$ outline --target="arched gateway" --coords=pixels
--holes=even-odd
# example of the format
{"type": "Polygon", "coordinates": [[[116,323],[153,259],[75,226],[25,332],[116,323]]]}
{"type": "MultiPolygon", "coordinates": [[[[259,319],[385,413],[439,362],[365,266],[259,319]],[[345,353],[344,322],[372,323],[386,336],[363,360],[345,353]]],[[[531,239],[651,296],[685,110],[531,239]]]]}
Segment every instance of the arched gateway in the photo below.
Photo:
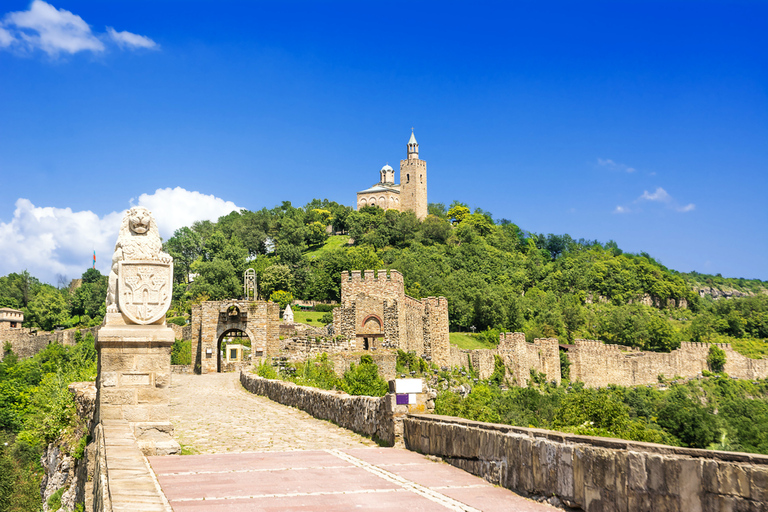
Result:
{"type": "Polygon", "coordinates": [[[240,337],[249,339],[253,355],[261,354],[266,357],[276,355],[279,350],[279,304],[262,301],[207,301],[193,307],[191,323],[192,331],[192,353],[196,373],[209,373],[221,371],[222,366],[220,349],[224,338],[240,337]]]}

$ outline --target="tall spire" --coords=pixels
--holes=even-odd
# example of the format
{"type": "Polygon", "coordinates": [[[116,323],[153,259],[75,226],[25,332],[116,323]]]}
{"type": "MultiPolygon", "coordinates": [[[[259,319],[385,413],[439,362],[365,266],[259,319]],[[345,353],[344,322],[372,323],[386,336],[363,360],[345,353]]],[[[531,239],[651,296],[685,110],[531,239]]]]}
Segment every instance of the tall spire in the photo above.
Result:
{"type": "Polygon", "coordinates": [[[412,127],[412,132],[409,140],[407,146],[408,150],[407,151],[407,158],[410,160],[414,159],[419,160],[418,151],[419,146],[417,142],[412,127]]]}

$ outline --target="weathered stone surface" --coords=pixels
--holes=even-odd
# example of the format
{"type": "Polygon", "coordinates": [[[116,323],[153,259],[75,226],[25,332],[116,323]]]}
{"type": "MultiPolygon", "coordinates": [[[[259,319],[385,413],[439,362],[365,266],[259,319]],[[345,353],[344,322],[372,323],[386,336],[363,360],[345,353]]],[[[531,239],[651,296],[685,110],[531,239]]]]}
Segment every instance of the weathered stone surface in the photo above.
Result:
{"type": "Polygon", "coordinates": [[[645,443],[633,443],[560,433],[556,435],[544,430],[489,424],[442,416],[410,414],[404,421],[404,441],[410,449],[441,457],[451,464],[520,493],[539,496],[553,496],[569,506],[588,511],[667,511],[676,512],[767,511],[768,463],[761,456],[689,449],[645,443]]]}

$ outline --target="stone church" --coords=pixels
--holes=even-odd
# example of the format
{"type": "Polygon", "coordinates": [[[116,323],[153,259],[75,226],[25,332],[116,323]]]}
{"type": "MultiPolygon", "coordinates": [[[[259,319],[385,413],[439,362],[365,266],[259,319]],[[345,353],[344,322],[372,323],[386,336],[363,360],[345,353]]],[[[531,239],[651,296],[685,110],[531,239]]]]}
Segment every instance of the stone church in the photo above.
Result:
{"type": "Polygon", "coordinates": [[[400,162],[400,184],[395,183],[394,169],[386,164],[380,171],[380,181],[371,187],[357,193],[357,210],[365,206],[378,206],[384,209],[392,209],[400,211],[413,211],[419,220],[423,220],[427,215],[427,174],[426,161],[419,159],[419,146],[413,131],[407,144],[407,158],[400,162]]]}

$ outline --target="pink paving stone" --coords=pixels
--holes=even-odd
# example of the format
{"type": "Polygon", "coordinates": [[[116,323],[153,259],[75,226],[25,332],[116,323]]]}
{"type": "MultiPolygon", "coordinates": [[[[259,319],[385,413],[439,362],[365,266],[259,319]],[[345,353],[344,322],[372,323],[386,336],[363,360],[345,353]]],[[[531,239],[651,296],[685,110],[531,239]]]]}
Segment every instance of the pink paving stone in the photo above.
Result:
{"type": "Polygon", "coordinates": [[[562,512],[562,510],[545,503],[539,503],[520,496],[504,488],[490,486],[486,488],[476,488],[464,489],[460,488],[440,489],[440,493],[484,512],[562,512]]]}
{"type": "Polygon", "coordinates": [[[428,464],[413,466],[379,466],[388,471],[425,487],[450,487],[476,485],[481,485],[485,487],[492,488],[491,484],[484,480],[447,464],[438,463],[427,461],[428,464]]]}
{"type": "Polygon", "coordinates": [[[172,502],[174,512],[300,512],[311,511],[334,512],[347,512],[351,510],[382,511],[437,512],[445,512],[447,509],[441,505],[425,498],[407,491],[402,490],[397,492],[376,493],[268,498],[241,500],[184,502],[172,502]]]}
{"type": "MultiPolygon", "coordinates": [[[[149,458],[158,479],[175,512],[218,511],[294,511],[401,510],[428,511],[447,510],[444,506],[405,489],[327,452],[305,451],[250,453],[149,458]],[[269,497],[265,495],[311,493],[320,492],[337,494],[269,497]],[[260,496],[252,498],[216,499],[236,496],[260,496]],[[196,471],[222,471],[218,473],[193,473],[196,471]],[[248,469],[265,470],[241,472],[248,469]]],[[[482,511],[554,512],[555,508],[523,498],[505,489],[492,486],[483,480],[450,465],[432,461],[414,452],[390,448],[343,449],[347,454],[426,487],[441,487],[435,491],[482,511]],[[460,488],[479,485],[483,487],[460,488]]]]}
{"type": "Polygon", "coordinates": [[[290,452],[260,452],[206,455],[147,457],[156,475],[195,471],[223,471],[239,469],[283,469],[300,467],[352,466],[351,464],[336,457],[324,451],[294,451],[290,452]]]}
{"type": "Polygon", "coordinates": [[[400,486],[382,479],[360,468],[353,467],[328,470],[317,468],[302,470],[285,470],[245,473],[230,473],[175,475],[157,475],[168,500],[203,498],[255,496],[262,495],[323,492],[330,490],[344,492],[379,489],[396,489],[400,486]]]}

